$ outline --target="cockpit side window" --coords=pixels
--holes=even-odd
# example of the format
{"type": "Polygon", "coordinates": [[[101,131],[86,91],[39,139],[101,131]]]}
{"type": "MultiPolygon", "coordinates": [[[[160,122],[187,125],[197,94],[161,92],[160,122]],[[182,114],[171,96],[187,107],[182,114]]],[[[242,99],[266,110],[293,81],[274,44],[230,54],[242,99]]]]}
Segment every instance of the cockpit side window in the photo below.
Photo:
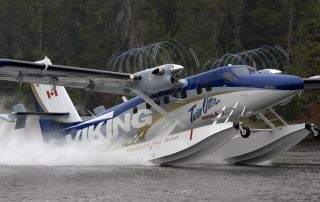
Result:
{"type": "Polygon", "coordinates": [[[257,73],[257,72],[254,68],[250,67],[247,67],[251,75],[252,74],[257,73]]]}
{"type": "Polygon", "coordinates": [[[232,69],[232,73],[233,72],[238,76],[248,74],[254,74],[258,72],[253,68],[248,66],[244,66],[242,67],[237,67],[232,69]]]}

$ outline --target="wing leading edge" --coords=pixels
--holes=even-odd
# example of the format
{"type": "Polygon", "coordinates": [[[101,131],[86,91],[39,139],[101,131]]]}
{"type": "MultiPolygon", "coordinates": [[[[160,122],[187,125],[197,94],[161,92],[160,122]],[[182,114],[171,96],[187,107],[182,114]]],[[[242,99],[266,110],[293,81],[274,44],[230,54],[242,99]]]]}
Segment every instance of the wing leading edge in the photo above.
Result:
{"type": "Polygon", "coordinates": [[[148,93],[156,93],[162,91],[184,86],[188,85],[186,79],[179,79],[175,76],[184,68],[180,65],[168,64],[148,69],[132,74],[99,70],[75,67],[56,65],[53,66],[49,58],[45,57],[45,59],[40,61],[34,62],[22,61],[18,60],[0,59],[0,80],[10,81],[22,83],[31,83],[48,84],[54,86],[62,86],[82,89],[90,91],[126,95],[135,95],[133,89],[148,93]]]}
{"type": "Polygon", "coordinates": [[[42,61],[36,62],[32,62],[4,59],[0,59],[0,80],[10,81],[24,83],[32,83],[49,84],[55,86],[62,86],[74,88],[78,88],[90,91],[118,94],[130,94],[130,88],[134,86],[134,81],[130,77],[131,74],[107,71],[75,67],[55,65],[51,65],[50,59],[46,58],[42,61]],[[49,61],[47,64],[45,60],[49,61]]]}
{"type": "Polygon", "coordinates": [[[54,86],[62,86],[74,88],[78,88],[90,91],[116,94],[127,95],[135,95],[132,89],[140,90],[147,93],[156,93],[162,91],[185,86],[188,82],[184,79],[177,79],[176,75],[184,68],[180,65],[168,64],[148,69],[132,74],[100,70],[66,66],[56,65],[52,65],[51,61],[46,56],[45,59],[35,62],[31,62],[16,60],[0,59],[0,80],[17,82],[22,83],[31,83],[48,84],[54,86]]]}

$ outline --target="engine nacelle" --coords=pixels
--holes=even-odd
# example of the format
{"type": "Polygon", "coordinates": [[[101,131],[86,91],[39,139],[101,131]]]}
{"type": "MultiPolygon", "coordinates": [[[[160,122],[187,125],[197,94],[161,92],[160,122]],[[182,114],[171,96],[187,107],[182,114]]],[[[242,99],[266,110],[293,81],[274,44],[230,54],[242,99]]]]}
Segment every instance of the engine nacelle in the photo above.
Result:
{"type": "Polygon", "coordinates": [[[144,70],[131,75],[131,79],[137,81],[136,85],[145,92],[154,93],[178,87],[183,87],[187,85],[187,81],[184,79],[178,79],[176,76],[180,71],[184,69],[184,67],[180,65],[170,64],[165,64],[167,65],[163,65],[149,69],[144,70]]]}

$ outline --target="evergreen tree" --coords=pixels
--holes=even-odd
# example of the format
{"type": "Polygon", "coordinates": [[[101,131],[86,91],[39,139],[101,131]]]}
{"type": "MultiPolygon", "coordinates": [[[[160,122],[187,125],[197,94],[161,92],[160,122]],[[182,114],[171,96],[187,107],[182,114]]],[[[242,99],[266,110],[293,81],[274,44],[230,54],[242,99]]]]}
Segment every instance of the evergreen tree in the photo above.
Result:
{"type": "Polygon", "coordinates": [[[298,74],[302,76],[307,77],[320,74],[320,60],[319,56],[320,50],[320,0],[311,1],[311,0],[305,3],[303,10],[307,10],[302,17],[301,21],[295,34],[294,41],[293,40],[294,45],[292,58],[293,62],[292,73],[298,74]]]}

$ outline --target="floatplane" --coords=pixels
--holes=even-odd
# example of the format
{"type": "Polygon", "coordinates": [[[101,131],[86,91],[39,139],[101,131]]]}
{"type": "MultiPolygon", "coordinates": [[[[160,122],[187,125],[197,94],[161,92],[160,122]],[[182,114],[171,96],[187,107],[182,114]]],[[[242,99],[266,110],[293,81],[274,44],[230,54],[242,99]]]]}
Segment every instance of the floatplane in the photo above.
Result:
{"type": "Polygon", "coordinates": [[[282,74],[277,70],[264,70],[260,72],[247,65],[229,65],[184,78],[177,77],[184,67],[176,64],[167,64],[147,69],[131,74],[67,66],[53,65],[48,57],[36,62],[4,59],[0,59],[0,80],[31,84],[36,108],[36,112],[28,112],[22,104],[15,105],[11,114],[0,114],[1,119],[16,123],[15,129],[25,128],[27,116],[38,116],[44,143],[58,140],[66,143],[102,140],[118,142],[119,149],[125,150],[127,154],[135,156],[144,161],[150,161],[159,165],[175,165],[191,163],[209,155],[214,155],[230,163],[251,164],[262,162],[273,158],[285,152],[302,140],[311,132],[315,138],[319,138],[319,130],[312,124],[299,124],[289,125],[272,109],[276,106],[287,103],[295,96],[300,94],[307,86],[314,86],[318,83],[317,79],[302,79],[296,76],[282,74]],[[110,93],[135,97],[109,109],[98,107],[94,110],[96,114],[86,118],[81,118],[64,87],[76,88],[94,92],[110,93]],[[265,129],[256,129],[248,127],[238,120],[252,116],[257,116],[269,126],[265,129]],[[264,113],[271,112],[282,125],[277,127],[264,113]]]}

